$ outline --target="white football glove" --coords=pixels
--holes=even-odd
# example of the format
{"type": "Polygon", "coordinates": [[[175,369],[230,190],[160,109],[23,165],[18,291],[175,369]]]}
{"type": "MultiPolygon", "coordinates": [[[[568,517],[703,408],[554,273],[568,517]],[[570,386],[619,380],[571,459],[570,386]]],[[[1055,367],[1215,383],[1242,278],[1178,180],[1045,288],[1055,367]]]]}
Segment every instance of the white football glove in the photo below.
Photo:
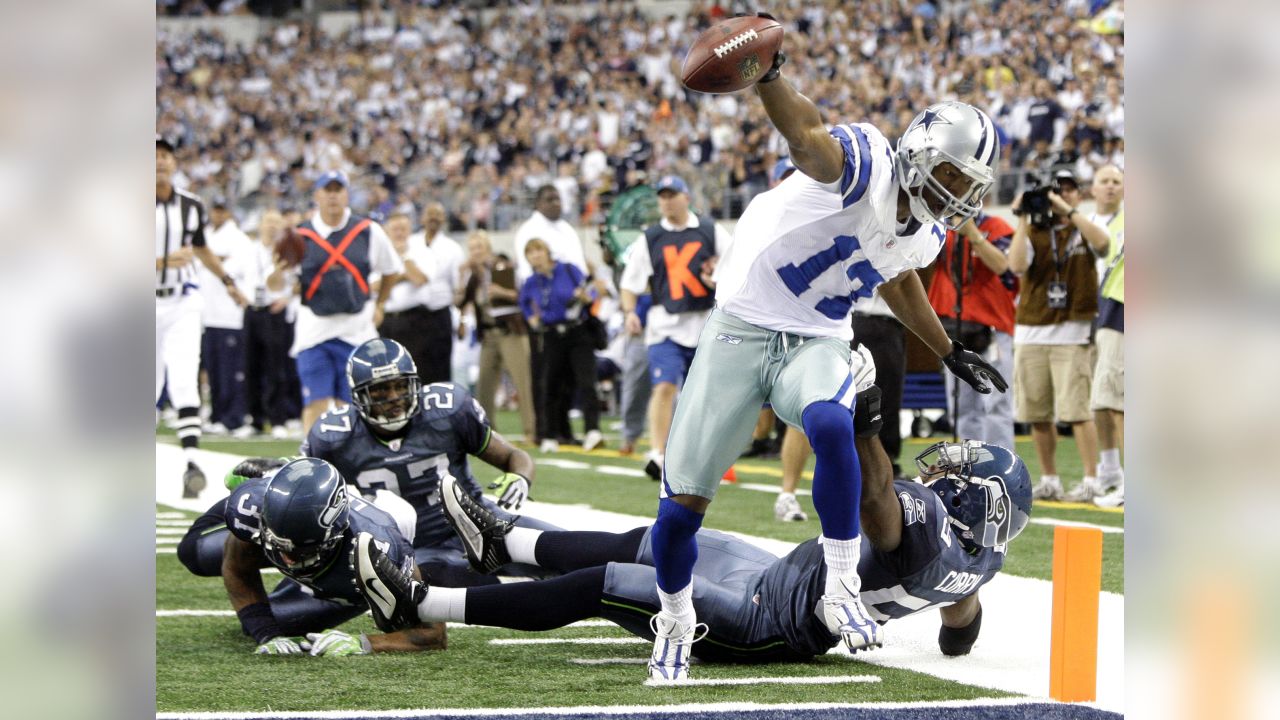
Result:
{"type": "Polygon", "coordinates": [[[499,496],[498,505],[505,510],[512,511],[517,511],[528,497],[530,488],[529,481],[524,477],[516,473],[506,473],[486,487],[499,496]]]}
{"type": "Polygon", "coordinates": [[[307,640],[301,643],[301,648],[308,651],[313,656],[346,657],[345,656],[370,654],[372,650],[366,635],[362,634],[354,636],[337,629],[331,629],[320,633],[310,633],[306,635],[307,640]]]}
{"type": "Polygon", "coordinates": [[[304,651],[299,644],[290,638],[281,636],[267,641],[259,645],[254,654],[277,655],[284,655],[303,654],[304,651]]]}
{"type": "Polygon", "coordinates": [[[851,371],[856,392],[861,392],[875,383],[876,377],[876,369],[874,360],[868,348],[860,343],[851,356],[851,371]]]}

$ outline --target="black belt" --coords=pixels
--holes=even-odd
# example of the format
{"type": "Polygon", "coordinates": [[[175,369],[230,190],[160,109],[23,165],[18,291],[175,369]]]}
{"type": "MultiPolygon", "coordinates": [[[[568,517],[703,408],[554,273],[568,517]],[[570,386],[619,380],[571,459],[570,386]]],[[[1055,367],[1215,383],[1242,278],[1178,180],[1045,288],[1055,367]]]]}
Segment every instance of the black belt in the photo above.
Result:
{"type": "Polygon", "coordinates": [[[584,323],[584,319],[570,322],[554,323],[546,326],[547,331],[553,331],[562,336],[571,330],[580,326],[584,323]]]}
{"type": "Polygon", "coordinates": [[[167,298],[177,294],[180,290],[180,288],[175,288],[172,287],[168,288],[158,288],[154,291],[157,298],[167,298]]]}

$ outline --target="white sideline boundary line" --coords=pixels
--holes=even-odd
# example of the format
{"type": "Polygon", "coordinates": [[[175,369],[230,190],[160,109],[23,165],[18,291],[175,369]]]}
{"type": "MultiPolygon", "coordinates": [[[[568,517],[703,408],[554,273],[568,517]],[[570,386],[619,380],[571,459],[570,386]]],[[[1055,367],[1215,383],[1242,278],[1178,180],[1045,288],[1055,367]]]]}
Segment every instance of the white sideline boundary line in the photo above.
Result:
{"type": "Polygon", "coordinates": [[[156,512],[156,517],[160,519],[168,519],[187,518],[186,514],[178,512],[164,511],[156,512]]]}
{"type": "Polygon", "coordinates": [[[1073,521],[1053,518],[1031,518],[1030,523],[1049,526],[1062,526],[1098,529],[1105,534],[1124,534],[1124,527],[1107,526],[1077,521],[1073,521]]]}
{"type": "Polygon", "coordinates": [[[765,684],[804,685],[859,683],[880,683],[882,678],[872,675],[854,675],[850,676],[774,677],[736,678],[689,678],[677,681],[645,680],[644,685],[650,687],[685,687],[708,686],[732,686],[765,684]]]}
{"type": "Polygon", "coordinates": [[[569,659],[570,663],[578,665],[585,665],[589,666],[598,665],[643,665],[647,664],[648,660],[644,658],[632,657],[624,658],[573,658],[569,659]]]}
{"type": "Polygon", "coordinates": [[[652,641],[642,638],[632,637],[624,638],[528,638],[494,639],[489,640],[487,644],[494,645],[514,646],[521,645],[559,645],[563,644],[582,645],[628,645],[637,644],[650,645],[652,641]]]}
{"type": "MultiPolygon", "coordinates": [[[[154,615],[158,618],[187,617],[235,617],[236,613],[229,609],[185,609],[157,609],[154,615]]],[[[605,620],[585,620],[572,623],[564,627],[573,628],[619,627],[613,623],[605,620]]],[[[486,626],[470,625],[458,623],[448,623],[448,630],[491,629],[500,629],[486,626]]],[[[645,659],[639,662],[647,662],[645,659]]]]}
{"type": "Polygon", "coordinates": [[[968,708],[980,706],[998,706],[1011,707],[1054,702],[1044,698],[1008,698],[1002,697],[927,702],[819,703],[797,703],[771,704],[746,702],[694,703],[658,705],[585,706],[569,707],[436,709],[412,709],[369,711],[278,711],[252,712],[161,712],[156,714],[157,720],[280,720],[313,718],[324,720],[397,720],[405,718],[430,718],[448,715],[474,717],[554,715],[573,717],[589,714],[615,715],[636,714],[658,711],[670,714],[715,712],[724,713],[741,713],[786,710],[816,710],[869,709],[874,710],[968,708]]]}
{"type": "Polygon", "coordinates": [[[166,527],[189,528],[193,522],[189,520],[174,520],[158,519],[165,513],[157,513],[157,519],[156,524],[157,528],[166,527]]]}
{"type": "Polygon", "coordinates": [[[157,527],[155,533],[156,531],[157,536],[176,536],[180,537],[186,534],[187,530],[182,528],[175,528],[157,527]]]}

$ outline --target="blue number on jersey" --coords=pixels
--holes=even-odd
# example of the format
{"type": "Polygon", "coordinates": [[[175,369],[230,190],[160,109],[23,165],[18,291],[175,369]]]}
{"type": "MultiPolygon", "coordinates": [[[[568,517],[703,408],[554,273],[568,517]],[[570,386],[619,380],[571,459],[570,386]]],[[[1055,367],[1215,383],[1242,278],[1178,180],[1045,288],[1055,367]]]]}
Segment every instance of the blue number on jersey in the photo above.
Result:
{"type": "MultiPolygon", "coordinates": [[[[850,258],[861,246],[855,236],[839,236],[834,238],[832,246],[813,255],[798,265],[790,264],[776,270],[784,283],[797,298],[810,288],[816,278],[840,261],[850,258]]],[[[846,272],[850,280],[859,280],[861,284],[847,297],[825,297],[816,304],[815,309],[828,318],[839,320],[846,317],[856,299],[870,297],[875,287],[884,282],[884,278],[868,260],[863,259],[852,264],[846,272]]]]}

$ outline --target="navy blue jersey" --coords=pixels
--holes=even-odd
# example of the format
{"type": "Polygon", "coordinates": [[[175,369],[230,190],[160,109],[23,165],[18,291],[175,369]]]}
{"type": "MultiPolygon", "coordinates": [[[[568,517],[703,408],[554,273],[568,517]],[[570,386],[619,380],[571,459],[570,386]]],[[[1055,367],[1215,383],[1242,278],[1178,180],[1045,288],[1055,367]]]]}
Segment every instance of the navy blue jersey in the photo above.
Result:
{"type": "MultiPolygon", "coordinates": [[[[917,482],[899,481],[893,484],[903,511],[902,541],[893,552],[881,552],[868,541],[862,543],[858,570],[861,577],[861,598],[872,618],[882,623],[931,608],[946,606],[972,594],[995,576],[1004,563],[1004,547],[984,548],[974,554],[967,552],[953,531],[940,497],[930,489],[917,482]]],[[[780,621],[789,645],[820,655],[838,643],[815,612],[825,587],[825,567],[822,548],[817,539],[806,541],[765,571],[759,585],[760,602],[780,621]]]]}
{"type": "Polygon", "coordinates": [[[467,391],[450,383],[434,383],[423,387],[420,396],[420,410],[410,421],[399,438],[389,441],[381,439],[361,420],[353,407],[327,413],[316,422],[301,448],[302,454],[326,460],[335,466],[347,481],[356,485],[368,499],[380,488],[401,496],[417,510],[416,547],[431,547],[449,540],[455,535],[441,512],[439,482],[444,473],[450,473],[478,500],[482,490],[470,470],[468,455],[482,453],[488,445],[491,429],[481,406],[467,391]]]}
{"type": "MultiPolygon", "coordinates": [[[[386,552],[392,560],[402,567],[412,564],[413,550],[398,529],[393,518],[389,514],[358,497],[350,497],[349,526],[344,535],[344,541],[327,568],[305,579],[291,574],[287,566],[275,565],[283,574],[302,585],[304,590],[318,598],[348,605],[362,605],[365,601],[355,589],[355,575],[349,561],[358,533],[365,532],[372,534],[376,544],[386,552]]],[[[225,513],[227,526],[239,539],[257,544],[263,500],[268,480],[255,478],[240,485],[227,500],[225,513]]]]}

